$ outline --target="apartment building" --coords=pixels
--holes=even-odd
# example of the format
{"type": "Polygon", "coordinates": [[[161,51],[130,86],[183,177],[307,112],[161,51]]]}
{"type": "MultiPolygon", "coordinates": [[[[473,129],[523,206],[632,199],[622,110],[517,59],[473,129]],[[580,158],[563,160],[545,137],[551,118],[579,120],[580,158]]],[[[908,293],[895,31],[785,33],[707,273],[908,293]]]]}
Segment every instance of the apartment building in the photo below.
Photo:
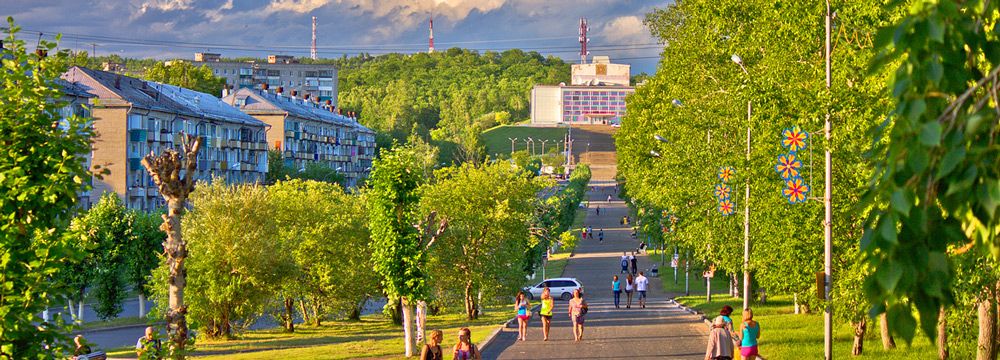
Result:
{"type": "MultiPolygon", "coordinates": [[[[58,109],[58,113],[60,118],[60,128],[66,130],[68,123],[63,121],[73,116],[86,117],[90,117],[90,110],[89,105],[90,99],[94,97],[84,88],[63,80],[57,79],[54,84],[60,89],[62,96],[57,102],[63,106],[58,109]]],[[[86,190],[79,193],[77,206],[83,209],[89,209],[92,205],[91,194],[91,190],[86,190]]],[[[91,153],[80,154],[84,159],[84,168],[91,168],[91,153]]]]}
{"type": "Polygon", "coordinates": [[[267,124],[267,142],[272,148],[281,150],[286,166],[301,169],[310,163],[320,163],[330,167],[345,177],[346,186],[356,186],[360,180],[369,176],[375,149],[375,132],[359,124],[356,119],[341,115],[331,101],[327,100],[321,102],[307,93],[303,95],[294,89],[286,93],[282,86],[270,91],[263,85],[263,89],[255,89],[243,88],[223,98],[223,102],[227,103],[267,124]]]}
{"type": "Polygon", "coordinates": [[[62,79],[82,89],[92,96],[90,103],[94,129],[97,133],[90,160],[107,168],[111,173],[94,179],[90,202],[95,202],[104,191],[118,194],[130,208],[151,211],[164,206],[165,202],[141,162],[142,157],[152,152],[157,154],[168,148],[180,149],[183,134],[192,134],[203,137],[203,148],[199,151],[196,179],[209,180],[217,176],[231,182],[263,182],[267,169],[267,147],[264,123],[227,105],[214,96],[160,83],[146,81],[113,73],[74,66],[62,75],[62,79]]]}
{"type": "Polygon", "coordinates": [[[255,88],[262,84],[267,84],[272,90],[280,86],[290,91],[294,90],[301,94],[307,94],[323,102],[329,100],[337,106],[338,78],[337,68],[331,64],[298,64],[293,57],[282,55],[269,55],[267,63],[251,62],[225,62],[221,60],[221,55],[213,53],[196,53],[193,64],[199,67],[203,65],[208,66],[213,71],[214,75],[225,79],[230,88],[234,89],[247,88],[255,88]]]}

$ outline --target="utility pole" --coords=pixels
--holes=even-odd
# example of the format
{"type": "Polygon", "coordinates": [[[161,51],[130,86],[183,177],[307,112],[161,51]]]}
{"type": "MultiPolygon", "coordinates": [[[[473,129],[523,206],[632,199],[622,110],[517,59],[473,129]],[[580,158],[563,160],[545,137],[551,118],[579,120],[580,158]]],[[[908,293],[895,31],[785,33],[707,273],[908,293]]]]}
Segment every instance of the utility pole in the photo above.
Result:
{"type": "Polygon", "coordinates": [[[749,260],[750,252],[749,229],[749,210],[750,196],[749,173],[751,146],[751,127],[752,105],[749,99],[747,105],[747,136],[746,140],[747,146],[746,156],[747,166],[746,172],[744,175],[745,179],[745,192],[744,203],[745,207],[744,226],[744,260],[743,264],[744,274],[744,278],[743,305],[744,309],[749,308],[749,300],[751,296],[750,289],[750,283],[749,260]]]}
{"type": "Polygon", "coordinates": [[[316,30],[317,26],[316,17],[312,15],[312,32],[311,51],[310,56],[313,61],[318,59],[317,51],[316,36],[316,30]]]}
{"type": "MultiPolygon", "coordinates": [[[[825,281],[824,340],[824,351],[826,360],[832,360],[832,308],[831,304],[832,270],[832,217],[831,194],[832,183],[831,178],[832,172],[830,143],[831,135],[831,128],[829,108],[829,104],[827,104],[824,129],[826,145],[825,156],[825,170],[824,209],[825,215],[824,224],[824,259],[825,281]]],[[[829,0],[826,0],[826,7],[827,13],[825,19],[825,64],[826,86],[829,93],[831,86],[831,12],[829,0]]]]}

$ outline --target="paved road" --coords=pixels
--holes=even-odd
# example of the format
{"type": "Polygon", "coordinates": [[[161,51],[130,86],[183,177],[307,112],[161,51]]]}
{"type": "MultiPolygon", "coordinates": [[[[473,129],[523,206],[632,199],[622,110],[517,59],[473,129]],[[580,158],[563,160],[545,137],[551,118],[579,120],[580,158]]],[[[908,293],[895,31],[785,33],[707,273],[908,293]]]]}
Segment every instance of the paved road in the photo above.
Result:
{"type": "MultiPolygon", "coordinates": [[[[590,201],[586,223],[596,232],[603,227],[605,235],[604,244],[599,243],[597,237],[583,241],[578,245],[564,272],[564,276],[578,278],[585,287],[590,310],[586,317],[586,325],[583,342],[575,343],[566,310],[567,302],[557,301],[549,341],[543,343],[539,320],[536,315],[531,321],[527,341],[518,342],[516,328],[505,328],[484,352],[485,359],[631,359],[703,359],[708,330],[699,319],[669,304],[657,278],[650,278],[649,300],[646,309],[637,308],[635,300],[631,309],[625,309],[623,293],[622,309],[614,309],[610,278],[619,273],[622,251],[630,251],[638,246],[638,241],[630,238],[630,229],[620,225],[619,220],[628,212],[624,203],[615,197],[609,204],[606,197],[612,193],[613,185],[597,186],[589,195],[590,201]],[[596,216],[595,209],[599,205],[602,215],[596,216]]],[[[648,269],[653,263],[643,255],[639,258],[639,269],[648,269]]]]}

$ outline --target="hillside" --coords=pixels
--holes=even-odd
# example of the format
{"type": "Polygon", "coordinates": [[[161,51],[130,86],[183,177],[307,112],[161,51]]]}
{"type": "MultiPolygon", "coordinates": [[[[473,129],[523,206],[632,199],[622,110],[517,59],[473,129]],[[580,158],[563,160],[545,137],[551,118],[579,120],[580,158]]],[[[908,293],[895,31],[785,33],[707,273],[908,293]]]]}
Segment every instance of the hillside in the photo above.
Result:
{"type": "Polygon", "coordinates": [[[525,150],[525,139],[530,138],[535,140],[536,153],[543,153],[541,141],[545,140],[546,152],[558,146],[561,152],[561,145],[556,144],[557,141],[563,141],[568,128],[545,128],[521,126],[499,126],[486,131],[482,135],[482,140],[488,154],[491,156],[498,154],[502,157],[510,156],[511,148],[511,138],[516,138],[515,146],[515,150],[520,151],[525,150]]]}

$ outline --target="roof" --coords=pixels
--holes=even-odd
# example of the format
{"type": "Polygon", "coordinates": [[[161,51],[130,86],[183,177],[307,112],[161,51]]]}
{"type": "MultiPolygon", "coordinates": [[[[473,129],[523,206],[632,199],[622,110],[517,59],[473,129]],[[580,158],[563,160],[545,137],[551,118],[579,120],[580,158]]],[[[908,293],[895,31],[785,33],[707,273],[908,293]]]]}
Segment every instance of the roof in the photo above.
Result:
{"type": "Polygon", "coordinates": [[[87,92],[86,88],[70,82],[60,79],[55,79],[55,84],[60,87],[61,92],[66,96],[90,98],[95,96],[87,92]]]}
{"type": "Polygon", "coordinates": [[[109,72],[74,66],[61,76],[64,81],[75,87],[75,91],[82,91],[96,97],[106,103],[118,100],[140,109],[160,111],[184,116],[197,117],[254,126],[266,126],[263,122],[231,107],[212,95],[161,83],[144,80],[109,72]]]}
{"type": "Polygon", "coordinates": [[[287,114],[296,117],[330,124],[353,128],[357,131],[374,134],[375,132],[350,118],[333,112],[314,103],[266,91],[243,88],[228,96],[223,98],[223,102],[235,106],[236,100],[241,100],[242,104],[239,109],[249,114],[287,114]]]}
{"type": "Polygon", "coordinates": [[[183,105],[192,110],[196,113],[208,119],[240,123],[245,125],[256,126],[266,126],[263,122],[253,117],[230,106],[226,103],[212,95],[179,87],[173,85],[158,83],[152,83],[152,86],[156,88],[162,94],[178,103],[183,105]]]}

